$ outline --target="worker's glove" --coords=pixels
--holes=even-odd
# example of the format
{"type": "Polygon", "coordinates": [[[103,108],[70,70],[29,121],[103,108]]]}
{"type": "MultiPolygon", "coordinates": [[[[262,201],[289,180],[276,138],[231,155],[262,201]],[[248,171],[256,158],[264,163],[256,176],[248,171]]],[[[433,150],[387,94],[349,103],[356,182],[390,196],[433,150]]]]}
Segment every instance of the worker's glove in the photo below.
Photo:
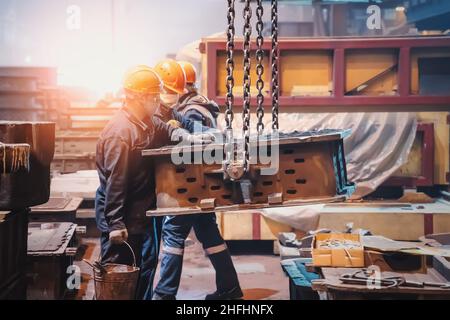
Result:
{"type": "Polygon", "coordinates": [[[170,120],[166,123],[170,126],[174,128],[181,128],[182,126],[180,122],[176,120],[172,119],[173,120],[170,120]]]}
{"type": "Polygon", "coordinates": [[[122,229],[120,230],[115,230],[110,232],[109,235],[109,240],[111,243],[112,244],[123,244],[128,238],[128,233],[127,229],[122,229]]]}
{"type": "Polygon", "coordinates": [[[190,134],[187,130],[180,128],[175,130],[174,130],[171,137],[172,141],[178,142],[182,141],[188,144],[209,144],[215,141],[215,136],[211,133],[206,133],[190,134]]]}

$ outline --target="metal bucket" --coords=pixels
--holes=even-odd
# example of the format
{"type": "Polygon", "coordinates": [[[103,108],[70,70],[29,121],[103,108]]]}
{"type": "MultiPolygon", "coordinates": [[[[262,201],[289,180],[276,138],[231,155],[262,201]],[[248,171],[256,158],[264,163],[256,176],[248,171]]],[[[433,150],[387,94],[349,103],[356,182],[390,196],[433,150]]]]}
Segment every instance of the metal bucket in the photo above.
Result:
{"type": "Polygon", "coordinates": [[[93,268],[95,287],[95,292],[96,300],[134,300],[136,292],[140,269],[136,265],[136,260],[135,255],[130,245],[126,241],[125,243],[132,252],[134,261],[133,266],[118,264],[107,264],[103,265],[103,270],[95,266],[93,268]]]}

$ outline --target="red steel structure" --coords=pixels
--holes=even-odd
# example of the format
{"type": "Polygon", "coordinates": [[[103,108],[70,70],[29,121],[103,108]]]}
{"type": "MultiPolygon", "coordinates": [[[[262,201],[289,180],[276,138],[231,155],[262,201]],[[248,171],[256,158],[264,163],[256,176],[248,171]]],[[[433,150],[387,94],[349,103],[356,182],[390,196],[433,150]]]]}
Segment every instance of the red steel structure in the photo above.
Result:
{"type": "MultiPolygon", "coordinates": [[[[414,49],[437,48],[450,49],[450,36],[424,36],[422,37],[378,38],[327,38],[319,39],[285,38],[279,40],[279,53],[291,50],[330,50],[333,55],[333,88],[331,96],[280,96],[280,112],[288,111],[290,107],[297,107],[295,112],[319,112],[404,111],[450,111],[450,92],[446,95],[433,96],[415,95],[411,93],[411,53],[414,49]],[[345,88],[346,78],[345,65],[346,51],[354,49],[391,49],[398,50],[398,91],[396,95],[388,96],[353,96],[345,95],[345,88]]],[[[200,52],[206,55],[208,80],[206,89],[208,96],[216,101],[221,105],[225,105],[225,96],[217,96],[218,71],[217,59],[219,52],[226,52],[226,39],[212,39],[204,39],[200,46],[200,52]]],[[[235,51],[242,50],[242,40],[236,40],[235,51]]],[[[264,46],[265,51],[270,52],[271,46],[270,41],[266,40],[264,46]]],[[[242,105],[242,97],[236,97],[235,102],[236,106],[242,105]]],[[[264,106],[269,107],[271,103],[270,99],[265,99],[264,106]]],[[[256,105],[256,98],[252,96],[252,105],[256,105]]],[[[284,60],[280,58],[281,68],[284,60]]],[[[270,73],[270,66],[265,72],[270,73]]],[[[270,89],[269,95],[273,94],[270,89]]]]}

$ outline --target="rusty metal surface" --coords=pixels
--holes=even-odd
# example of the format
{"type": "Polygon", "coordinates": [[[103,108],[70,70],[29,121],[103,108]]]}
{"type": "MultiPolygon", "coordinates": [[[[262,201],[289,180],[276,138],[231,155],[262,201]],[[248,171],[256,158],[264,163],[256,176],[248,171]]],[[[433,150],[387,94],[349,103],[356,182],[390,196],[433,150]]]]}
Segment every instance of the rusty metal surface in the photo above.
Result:
{"type": "Polygon", "coordinates": [[[0,121],[0,141],[6,144],[27,144],[30,146],[29,165],[29,171],[23,170],[13,174],[2,174],[0,177],[0,210],[7,210],[17,209],[42,204],[48,201],[50,190],[50,164],[53,159],[55,143],[55,126],[53,123],[41,122],[37,123],[31,122],[12,122],[0,121]]]}
{"type": "Polygon", "coordinates": [[[42,205],[36,206],[32,208],[32,211],[36,212],[41,211],[50,211],[48,210],[55,211],[60,211],[66,208],[69,203],[72,200],[69,198],[50,198],[48,202],[42,205]]]}
{"type": "MultiPolygon", "coordinates": [[[[351,134],[351,130],[344,130],[324,129],[326,130],[310,131],[306,132],[296,131],[288,133],[279,132],[279,138],[280,138],[278,142],[272,142],[273,144],[286,145],[288,144],[316,142],[333,141],[346,138],[351,134]]],[[[174,152],[180,151],[201,151],[205,149],[205,146],[196,145],[187,149],[185,147],[177,146],[169,146],[153,149],[143,150],[143,156],[157,156],[170,155],[174,152]]],[[[224,144],[214,144],[206,146],[209,149],[214,148],[224,150],[224,144]]],[[[250,142],[253,147],[255,147],[257,142],[253,135],[250,142]]],[[[263,136],[262,140],[268,140],[270,136],[263,136]]]]}
{"type": "MultiPolygon", "coordinates": [[[[280,135],[279,141],[269,143],[272,147],[275,143],[279,145],[279,169],[277,173],[272,175],[261,175],[261,169],[267,169],[270,165],[260,164],[252,164],[248,173],[241,181],[234,181],[224,179],[222,163],[206,164],[188,164],[176,165],[171,162],[171,152],[190,152],[188,148],[176,146],[167,147],[155,150],[144,150],[143,155],[153,158],[155,165],[157,204],[157,209],[148,212],[149,215],[175,215],[217,211],[227,211],[308,204],[313,203],[342,201],[354,191],[354,186],[347,181],[346,168],[343,147],[343,137],[347,135],[348,131],[327,130],[315,132],[298,132],[280,135]]],[[[223,151],[223,143],[212,146],[207,146],[208,150],[215,149],[217,153],[223,151]]],[[[206,147],[196,146],[190,154],[201,152],[206,147]]],[[[252,141],[252,148],[257,148],[256,143],[252,141]]]]}
{"type": "Polygon", "coordinates": [[[52,197],[47,203],[39,206],[32,207],[30,214],[30,222],[70,222],[75,223],[78,209],[83,201],[83,199],[78,197],[52,197]]]}
{"type": "Polygon", "coordinates": [[[70,223],[30,223],[28,227],[28,256],[44,256],[63,255],[73,236],[76,228],[76,224],[70,223]]]}
{"type": "Polygon", "coordinates": [[[77,225],[72,223],[30,223],[28,230],[28,243],[27,266],[27,298],[31,300],[56,300],[63,299],[65,294],[69,290],[67,286],[67,280],[70,275],[67,271],[69,266],[73,265],[73,248],[75,237],[75,233],[77,225]]]}
{"type": "Polygon", "coordinates": [[[30,152],[30,145],[26,144],[5,144],[0,142],[0,173],[4,174],[8,174],[15,173],[22,170],[29,170],[30,152]]]}

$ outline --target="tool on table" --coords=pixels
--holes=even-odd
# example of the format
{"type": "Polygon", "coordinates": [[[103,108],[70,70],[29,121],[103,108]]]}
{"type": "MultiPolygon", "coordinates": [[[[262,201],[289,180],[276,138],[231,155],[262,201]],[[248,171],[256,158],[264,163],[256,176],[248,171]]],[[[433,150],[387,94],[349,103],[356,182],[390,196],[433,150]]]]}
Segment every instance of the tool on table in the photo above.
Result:
{"type": "Polygon", "coordinates": [[[402,276],[392,276],[386,277],[376,276],[376,270],[362,269],[353,273],[345,274],[340,277],[339,280],[346,284],[365,285],[370,284],[374,286],[378,286],[384,289],[389,288],[405,287],[422,288],[430,287],[434,288],[438,288],[446,290],[450,290],[450,283],[428,282],[413,281],[407,280],[402,276]]]}
{"type": "Polygon", "coordinates": [[[345,274],[340,277],[340,281],[347,284],[365,285],[370,284],[374,286],[379,286],[385,288],[392,288],[397,287],[401,285],[405,282],[405,278],[396,276],[394,277],[376,277],[375,270],[362,269],[353,273],[345,274]]]}

